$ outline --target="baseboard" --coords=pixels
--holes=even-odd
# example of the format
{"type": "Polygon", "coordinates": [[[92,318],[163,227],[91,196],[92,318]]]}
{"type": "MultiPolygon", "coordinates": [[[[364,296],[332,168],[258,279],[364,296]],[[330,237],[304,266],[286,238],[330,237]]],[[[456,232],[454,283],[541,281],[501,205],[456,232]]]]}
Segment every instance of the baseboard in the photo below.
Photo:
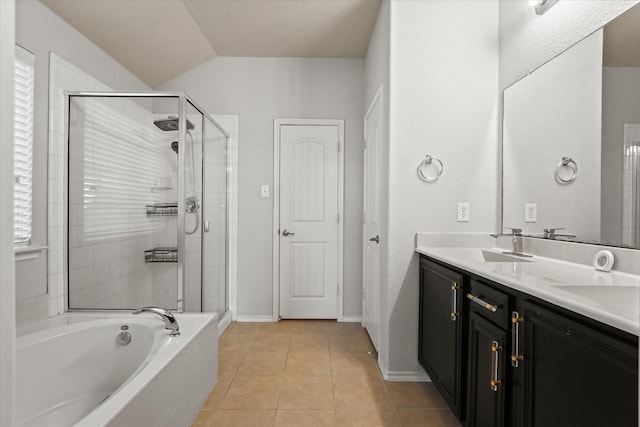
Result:
{"type": "Polygon", "coordinates": [[[227,312],[221,314],[221,317],[219,317],[218,330],[218,336],[221,336],[222,334],[230,324],[232,320],[231,312],[227,311],[227,312]]]}
{"type": "Polygon", "coordinates": [[[379,356],[378,361],[378,365],[383,377],[385,381],[400,382],[431,382],[431,380],[427,374],[423,370],[409,371],[390,371],[389,372],[379,356]]]}
{"type": "Polygon", "coordinates": [[[238,315],[235,320],[238,322],[274,322],[274,320],[272,316],[246,316],[238,315]]]}
{"type": "Polygon", "coordinates": [[[362,317],[360,316],[343,316],[341,322],[362,323],[362,317]]]}

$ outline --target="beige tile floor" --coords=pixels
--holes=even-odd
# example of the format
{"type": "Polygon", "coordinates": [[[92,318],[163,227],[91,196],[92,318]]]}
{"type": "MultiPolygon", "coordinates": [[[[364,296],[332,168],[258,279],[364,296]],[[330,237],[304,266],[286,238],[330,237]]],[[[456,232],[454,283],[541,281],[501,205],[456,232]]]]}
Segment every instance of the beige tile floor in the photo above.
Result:
{"type": "Polygon", "coordinates": [[[459,427],[460,425],[431,383],[386,382],[382,379],[374,356],[368,354],[370,343],[365,330],[357,323],[338,323],[334,321],[290,320],[276,323],[232,323],[220,338],[218,382],[200,411],[192,427],[289,427],[326,427],[385,427],[389,426],[424,427],[459,427]]]}

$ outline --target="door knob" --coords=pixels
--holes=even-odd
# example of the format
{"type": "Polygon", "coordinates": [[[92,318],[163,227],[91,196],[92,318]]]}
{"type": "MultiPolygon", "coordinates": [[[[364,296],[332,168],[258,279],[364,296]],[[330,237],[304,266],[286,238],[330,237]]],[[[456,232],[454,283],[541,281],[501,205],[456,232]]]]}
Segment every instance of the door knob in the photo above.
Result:
{"type": "Polygon", "coordinates": [[[292,236],[296,234],[294,232],[290,232],[286,229],[282,231],[282,235],[286,237],[286,236],[290,236],[290,235],[292,236]]]}
{"type": "Polygon", "coordinates": [[[369,241],[372,241],[377,243],[378,245],[379,243],[379,235],[377,235],[374,237],[369,239],[369,241]]]}

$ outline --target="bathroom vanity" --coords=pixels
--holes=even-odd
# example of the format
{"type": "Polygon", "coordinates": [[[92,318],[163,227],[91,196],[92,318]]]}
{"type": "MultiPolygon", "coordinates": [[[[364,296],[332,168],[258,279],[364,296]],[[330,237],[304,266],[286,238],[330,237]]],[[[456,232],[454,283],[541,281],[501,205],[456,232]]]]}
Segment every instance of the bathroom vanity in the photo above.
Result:
{"type": "Polygon", "coordinates": [[[638,309],[640,294],[639,276],[620,272],[601,273],[588,266],[537,256],[522,258],[503,254],[501,249],[418,247],[420,262],[419,340],[418,359],[455,414],[467,427],[532,426],[638,426],[638,309]]]}

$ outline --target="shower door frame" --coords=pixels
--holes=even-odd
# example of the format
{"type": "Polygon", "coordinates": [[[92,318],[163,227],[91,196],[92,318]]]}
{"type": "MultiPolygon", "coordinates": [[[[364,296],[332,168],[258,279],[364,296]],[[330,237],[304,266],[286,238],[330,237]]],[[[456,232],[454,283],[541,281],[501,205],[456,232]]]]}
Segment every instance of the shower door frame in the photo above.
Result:
{"type": "MultiPolygon", "coordinates": [[[[72,97],[103,98],[176,98],[178,102],[178,118],[179,122],[178,139],[180,147],[185,147],[187,117],[187,102],[203,116],[203,120],[209,121],[225,136],[227,149],[231,135],[212,117],[202,108],[186,92],[125,92],[103,91],[65,91],[65,122],[66,144],[70,147],[70,101],[72,97]]],[[[177,246],[177,311],[182,312],[185,306],[185,254],[186,244],[184,199],[186,188],[185,178],[181,178],[178,182],[177,246]]],[[[66,305],[67,311],[95,311],[95,308],[70,308],[69,269],[69,255],[70,251],[69,232],[70,228],[68,211],[69,207],[69,182],[67,178],[66,223],[65,237],[67,245],[64,274],[66,285],[66,305]]],[[[178,155],[178,176],[183,177],[186,169],[186,155],[178,155]]],[[[201,239],[201,299],[202,294],[204,239],[201,239]]],[[[229,309],[229,300],[228,283],[225,283],[225,311],[229,309]]],[[[225,242],[225,265],[228,264],[228,237],[225,242]]],[[[204,155],[205,129],[203,124],[202,135],[202,150],[204,155]]],[[[228,190],[229,171],[226,167],[227,181],[227,201],[229,197],[228,190]]],[[[67,170],[70,163],[70,150],[67,149],[67,170]]],[[[202,183],[202,197],[204,197],[204,183],[202,183]]],[[[204,169],[204,156],[200,167],[204,169]]],[[[228,219],[226,226],[226,235],[228,236],[228,219]]],[[[130,310],[122,308],[105,310],[130,310]]],[[[202,301],[199,309],[202,311],[202,301]]],[[[202,224],[205,218],[201,218],[202,224]]]]}

